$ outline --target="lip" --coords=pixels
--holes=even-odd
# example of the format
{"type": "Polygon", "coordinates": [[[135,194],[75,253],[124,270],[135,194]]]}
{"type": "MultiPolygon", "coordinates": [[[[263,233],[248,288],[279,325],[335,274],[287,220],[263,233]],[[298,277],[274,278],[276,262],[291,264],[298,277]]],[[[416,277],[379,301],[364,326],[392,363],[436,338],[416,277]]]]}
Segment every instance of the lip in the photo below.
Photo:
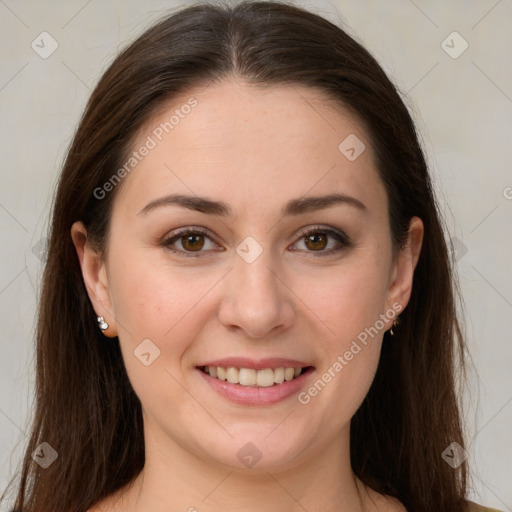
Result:
{"type": "MultiPolygon", "coordinates": [[[[239,405],[250,406],[260,406],[271,405],[282,401],[298,393],[305,385],[307,381],[315,370],[315,367],[296,363],[296,367],[301,367],[306,368],[304,372],[296,378],[270,387],[257,387],[245,386],[238,384],[234,384],[211,377],[200,368],[196,368],[196,370],[208,385],[221,396],[239,405]]],[[[270,360],[264,360],[266,365],[256,368],[253,366],[246,366],[247,360],[240,367],[235,364],[227,365],[236,367],[260,369],[273,367],[269,363],[270,360]]],[[[212,362],[211,366],[219,366],[224,366],[228,360],[222,360],[222,364],[213,364],[219,361],[212,362]]],[[[206,364],[203,366],[210,366],[206,364]]]]}
{"type": "Polygon", "coordinates": [[[207,366],[214,366],[227,368],[228,367],[245,368],[258,370],[270,368],[274,369],[280,367],[292,367],[296,368],[299,367],[304,368],[312,365],[308,363],[290,359],[282,358],[266,358],[257,360],[240,357],[232,357],[204,362],[197,365],[198,367],[207,366]]]}

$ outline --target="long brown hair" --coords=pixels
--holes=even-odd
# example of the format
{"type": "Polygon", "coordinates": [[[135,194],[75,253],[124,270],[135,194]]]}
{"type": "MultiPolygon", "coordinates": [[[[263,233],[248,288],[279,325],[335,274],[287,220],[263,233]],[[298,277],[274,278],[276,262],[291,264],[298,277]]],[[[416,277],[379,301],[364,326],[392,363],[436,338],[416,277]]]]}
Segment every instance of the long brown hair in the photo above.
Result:
{"type": "Polygon", "coordinates": [[[37,324],[35,411],[31,434],[17,483],[16,512],[82,512],[134,479],[144,466],[144,444],[141,405],[127,377],[117,340],[107,343],[97,327],[95,314],[88,297],[69,230],[76,220],[84,221],[89,239],[104,251],[115,190],[99,200],[94,193],[122,166],[136,134],[162,105],[193,86],[218,81],[233,74],[254,85],[297,84],[318,88],[351,110],[366,126],[389,201],[389,217],[394,251],[401,249],[405,241],[411,216],[422,218],[425,232],[410,299],[394,337],[385,332],[379,367],[370,390],[351,422],[351,462],[354,473],[374,490],[397,498],[412,512],[462,512],[466,506],[466,464],[454,469],[442,459],[442,452],[454,441],[464,446],[456,383],[465,359],[464,336],[457,315],[458,289],[443,224],[413,121],[397,90],[371,55],[343,30],[319,16],[291,5],[274,2],[248,2],[230,6],[197,4],[164,18],[122,51],[101,78],[91,96],[68,153],[55,197],[37,324]],[[45,470],[32,460],[31,453],[44,441],[57,451],[58,459],[45,470]]]}

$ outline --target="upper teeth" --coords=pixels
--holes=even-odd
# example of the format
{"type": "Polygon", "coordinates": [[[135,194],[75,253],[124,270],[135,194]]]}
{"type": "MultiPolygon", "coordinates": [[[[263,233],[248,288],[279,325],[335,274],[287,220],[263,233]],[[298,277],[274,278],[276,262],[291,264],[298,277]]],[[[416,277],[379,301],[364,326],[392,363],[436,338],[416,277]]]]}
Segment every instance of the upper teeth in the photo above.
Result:
{"type": "Polygon", "coordinates": [[[212,377],[221,380],[226,380],[230,383],[246,386],[251,386],[268,387],[287,381],[291,380],[300,375],[302,368],[300,367],[296,368],[290,367],[285,368],[281,367],[273,369],[269,368],[258,370],[246,368],[204,366],[203,370],[212,377]]]}

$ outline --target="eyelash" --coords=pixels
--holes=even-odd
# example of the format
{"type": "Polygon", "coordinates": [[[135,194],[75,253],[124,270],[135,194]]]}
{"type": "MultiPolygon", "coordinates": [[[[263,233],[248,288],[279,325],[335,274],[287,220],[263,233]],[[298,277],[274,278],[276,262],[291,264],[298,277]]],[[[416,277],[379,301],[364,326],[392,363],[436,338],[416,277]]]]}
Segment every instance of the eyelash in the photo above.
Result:
{"type": "MultiPolygon", "coordinates": [[[[333,238],[341,245],[326,251],[305,251],[311,253],[315,257],[321,257],[333,254],[345,248],[351,248],[353,244],[345,233],[333,229],[320,226],[315,226],[302,229],[299,233],[298,240],[302,239],[311,234],[321,233],[333,238]]],[[[163,240],[162,245],[171,251],[185,257],[202,257],[202,253],[208,251],[185,251],[177,249],[171,246],[174,242],[187,235],[199,234],[204,236],[215,242],[206,230],[202,228],[194,228],[186,227],[178,230],[163,240]]]]}

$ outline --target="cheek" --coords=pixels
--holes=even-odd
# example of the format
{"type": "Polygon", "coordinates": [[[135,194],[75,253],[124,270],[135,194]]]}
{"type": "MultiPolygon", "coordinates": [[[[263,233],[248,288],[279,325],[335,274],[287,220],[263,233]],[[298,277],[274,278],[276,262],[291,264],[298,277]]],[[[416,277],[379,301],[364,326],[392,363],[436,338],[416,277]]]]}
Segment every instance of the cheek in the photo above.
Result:
{"type": "Polygon", "coordinates": [[[196,306],[215,282],[213,275],[202,272],[195,274],[188,269],[172,266],[162,257],[151,262],[142,250],[138,256],[135,250],[131,254],[126,255],[118,266],[114,266],[112,296],[115,317],[121,324],[121,331],[135,340],[144,337],[160,339],[191,317],[197,316],[199,310],[196,306]]]}
{"type": "Polygon", "coordinates": [[[123,358],[132,386],[147,410],[170,410],[178,405],[186,410],[190,407],[189,398],[180,384],[184,382],[188,351],[198,337],[210,317],[211,305],[206,296],[218,278],[213,275],[198,274],[193,276],[185,270],[174,268],[164,262],[149,261],[143,258],[136,259],[132,257],[130,261],[127,257],[116,269],[112,281],[115,285],[112,291],[120,342],[123,358]],[[142,354],[150,353],[145,362],[142,354]]]}
{"type": "Polygon", "coordinates": [[[374,378],[378,365],[381,343],[381,339],[375,338],[372,342],[365,346],[360,343],[358,348],[352,347],[345,351],[336,355],[330,363],[328,368],[320,375],[318,380],[314,383],[314,387],[320,387],[325,386],[319,394],[310,400],[323,400],[322,407],[323,425],[329,425],[334,432],[350,422],[366,396],[374,378]],[[350,361],[347,357],[347,352],[351,353],[358,352],[350,356],[350,361]],[[320,396],[325,393],[325,397],[320,396]]]}
{"type": "Polygon", "coordinates": [[[304,302],[321,322],[324,327],[323,331],[332,349],[339,350],[343,349],[346,341],[356,337],[367,328],[372,327],[384,312],[386,293],[387,274],[385,268],[373,258],[354,257],[344,265],[330,269],[321,274],[317,273],[313,276],[304,276],[296,283],[297,295],[304,298],[304,302]]]}
{"type": "Polygon", "coordinates": [[[136,393],[147,408],[160,407],[159,402],[171,400],[185,407],[187,399],[180,384],[186,381],[188,371],[193,362],[190,356],[191,350],[212,317],[214,307],[211,290],[219,279],[216,273],[194,272],[189,269],[173,267],[165,261],[148,261],[148,257],[130,260],[126,259],[116,272],[113,300],[115,304],[116,320],[119,319],[119,338],[125,366],[136,393]],[[149,352],[150,365],[146,367],[140,355],[149,352]]]}
{"type": "Polygon", "coordinates": [[[306,298],[305,303],[321,321],[321,331],[319,330],[318,341],[323,350],[322,366],[319,370],[319,380],[309,396],[315,401],[315,393],[324,397],[319,400],[333,407],[340,414],[339,407],[343,407],[343,413],[332,420],[337,424],[348,420],[356,411],[371,385],[379,360],[383,334],[387,325],[380,319],[384,313],[387,276],[384,258],[379,259],[372,251],[347,260],[347,264],[331,270],[323,276],[317,275],[315,280],[304,277],[302,281],[300,295],[306,298]]]}
{"type": "Polygon", "coordinates": [[[318,377],[299,399],[299,403],[312,407],[322,418],[322,428],[329,428],[334,432],[340,429],[349,422],[363,401],[372,383],[378,366],[382,342],[383,330],[380,318],[382,301],[370,286],[365,286],[365,279],[354,274],[331,283],[339,285],[338,289],[328,294],[310,295],[311,300],[325,306],[316,310],[325,325],[324,334],[317,339],[322,346],[322,365],[318,369],[318,377]]]}

